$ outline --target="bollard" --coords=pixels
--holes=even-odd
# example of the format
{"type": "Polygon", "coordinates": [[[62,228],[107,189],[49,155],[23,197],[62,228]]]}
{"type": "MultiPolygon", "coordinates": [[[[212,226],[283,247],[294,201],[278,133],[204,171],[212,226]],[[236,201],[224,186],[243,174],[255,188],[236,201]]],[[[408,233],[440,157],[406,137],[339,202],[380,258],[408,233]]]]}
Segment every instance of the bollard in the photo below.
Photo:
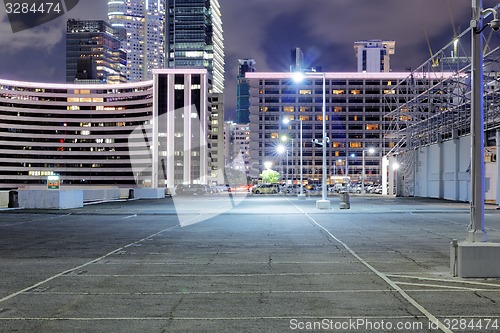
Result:
{"type": "Polygon", "coordinates": [[[457,277],[458,275],[458,265],[457,267],[458,261],[458,241],[454,238],[450,244],[450,272],[453,277],[457,277]]]}
{"type": "Polygon", "coordinates": [[[339,208],[342,209],[350,209],[349,196],[349,192],[347,191],[343,191],[339,192],[340,199],[340,203],[339,208]]]}
{"type": "Polygon", "coordinates": [[[17,208],[19,207],[18,192],[19,191],[9,191],[9,199],[8,208],[17,208]]]}
{"type": "Polygon", "coordinates": [[[129,192],[128,199],[134,199],[135,197],[135,193],[134,189],[129,189],[129,192]]]}

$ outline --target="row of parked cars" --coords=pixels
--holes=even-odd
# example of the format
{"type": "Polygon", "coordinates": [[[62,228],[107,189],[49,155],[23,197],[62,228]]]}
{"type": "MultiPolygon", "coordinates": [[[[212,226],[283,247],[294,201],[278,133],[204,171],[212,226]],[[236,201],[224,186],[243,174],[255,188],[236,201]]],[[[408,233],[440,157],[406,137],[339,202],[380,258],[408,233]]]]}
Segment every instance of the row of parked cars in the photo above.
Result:
{"type": "MultiPolygon", "coordinates": [[[[234,186],[224,185],[212,186],[201,184],[180,184],[176,186],[175,193],[179,195],[203,195],[211,193],[221,193],[225,192],[240,193],[269,194],[285,193],[286,194],[299,194],[301,191],[301,186],[296,184],[292,185],[268,184],[261,183],[257,185],[244,185],[234,186]]],[[[329,184],[328,191],[338,193],[348,191],[351,193],[362,193],[363,191],[361,185],[353,184],[348,187],[342,184],[335,184],[330,186],[329,184]]],[[[302,186],[302,194],[308,194],[321,193],[322,189],[321,185],[310,184],[302,186]]],[[[382,194],[382,185],[370,185],[372,184],[365,186],[365,192],[369,193],[382,194]]]]}
{"type": "Polygon", "coordinates": [[[213,193],[231,192],[232,193],[244,193],[267,194],[276,194],[281,192],[281,188],[279,184],[269,184],[247,185],[232,186],[226,185],[212,186],[201,184],[178,184],[175,189],[175,193],[178,195],[203,195],[213,193]]]}

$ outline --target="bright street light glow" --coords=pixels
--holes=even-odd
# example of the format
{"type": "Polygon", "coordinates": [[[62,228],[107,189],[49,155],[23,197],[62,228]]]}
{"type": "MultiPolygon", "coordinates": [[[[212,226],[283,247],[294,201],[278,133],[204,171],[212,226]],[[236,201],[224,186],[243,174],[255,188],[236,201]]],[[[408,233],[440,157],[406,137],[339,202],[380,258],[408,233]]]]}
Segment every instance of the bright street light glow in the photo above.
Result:
{"type": "Polygon", "coordinates": [[[299,83],[303,81],[304,79],[304,74],[301,72],[294,72],[293,77],[294,82],[299,83]]]}
{"type": "Polygon", "coordinates": [[[286,149],[284,145],[279,145],[278,144],[277,149],[278,154],[284,154],[286,151],[286,149]]]}

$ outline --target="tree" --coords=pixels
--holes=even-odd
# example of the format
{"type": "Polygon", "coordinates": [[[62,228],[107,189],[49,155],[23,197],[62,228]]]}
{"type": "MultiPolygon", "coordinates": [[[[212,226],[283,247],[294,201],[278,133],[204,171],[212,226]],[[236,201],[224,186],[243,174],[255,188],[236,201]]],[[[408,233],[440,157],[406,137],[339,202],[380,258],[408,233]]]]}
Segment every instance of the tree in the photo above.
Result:
{"type": "Polygon", "coordinates": [[[277,171],[269,169],[266,169],[261,173],[260,178],[262,178],[262,182],[265,183],[278,183],[281,178],[280,174],[277,171]]]}

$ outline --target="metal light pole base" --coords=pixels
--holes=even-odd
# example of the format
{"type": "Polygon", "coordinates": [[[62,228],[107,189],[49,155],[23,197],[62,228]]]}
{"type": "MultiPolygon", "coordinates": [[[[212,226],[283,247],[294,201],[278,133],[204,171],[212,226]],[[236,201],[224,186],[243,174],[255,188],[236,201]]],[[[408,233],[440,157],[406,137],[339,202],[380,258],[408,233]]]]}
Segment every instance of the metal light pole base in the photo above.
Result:
{"type": "Polygon", "coordinates": [[[480,230],[475,230],[477,231],[469,231],[467,237],[467,241],[470,242],[486,242],[486,234],[484,231],[480,230]]]}
{"type": "Polygon", "coordinates": [[[305,200],[306,199],[306,195],[304,194],[298,194],[297,197],[299,200],[305,200]]]}
{"type": "Polygon", "coordinates": [[[319,209],[330,209],[330,201],[328,200],[317,200],[316,203],[316,208],[319,209]]]}

